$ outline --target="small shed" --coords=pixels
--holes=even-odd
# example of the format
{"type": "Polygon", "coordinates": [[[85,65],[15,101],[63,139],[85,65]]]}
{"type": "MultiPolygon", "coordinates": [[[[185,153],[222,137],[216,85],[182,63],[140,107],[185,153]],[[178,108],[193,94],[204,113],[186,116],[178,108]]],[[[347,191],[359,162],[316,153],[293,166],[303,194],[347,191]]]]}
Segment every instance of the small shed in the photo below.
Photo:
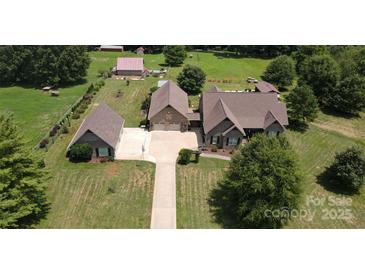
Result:
{"type": "Polygon", "coordinates": [[[101,45],[99,49],[101,51],[109,51],[122,52],[124,48],[122,47],[124,46],[112,45],[101,45]]]}
{"type": "Polygon", "coordinates": [[[139,47],[135,50],[136,54],[140,55],[143,55],[145,50],[143,47],[139,47]]]}
{"type": "Polygon", "coordinates": [[[116,75],[127,76],[142,76],[144,72],[144,62],[143,58],[139,57],[121,57],[117,59],[116,75]]]}

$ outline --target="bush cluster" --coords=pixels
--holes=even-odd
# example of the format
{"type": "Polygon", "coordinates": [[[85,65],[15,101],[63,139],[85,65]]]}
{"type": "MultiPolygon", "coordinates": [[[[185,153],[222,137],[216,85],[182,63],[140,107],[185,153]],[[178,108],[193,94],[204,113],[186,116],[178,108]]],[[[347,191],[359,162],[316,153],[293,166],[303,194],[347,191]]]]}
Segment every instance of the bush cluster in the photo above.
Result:
{"type": "Polygon", "coordinates": [[[68,154],[70,161],[76,162],[87,161],[91,160],[93,151],[93,148],[88,144],[75,144],[71,146],[71,147],[68,154]]]}
{"type": "Polygon", "coordinates": [[[39,144],[39,148],[45,148],[49,142],[50,141],[46,138],[42,140],[39,144]]]}
{"type": "Polygon", "coordinates": [[[336,154],[334,161],[327,169],[325,172],[330,183],[337,188],[344,191],[354,193],[358,192],[364,183],[365,177],[365,157],[363,151],[358,147],[351,147],[343,152],[336,154]]]}
{"type": "Polygon", "coordinates": [[[192,154],[193,151],[189,149],[181,149],[179,153],[178,159],[178,163],[181,165],[187,165],[190,161],[192,154]]]}

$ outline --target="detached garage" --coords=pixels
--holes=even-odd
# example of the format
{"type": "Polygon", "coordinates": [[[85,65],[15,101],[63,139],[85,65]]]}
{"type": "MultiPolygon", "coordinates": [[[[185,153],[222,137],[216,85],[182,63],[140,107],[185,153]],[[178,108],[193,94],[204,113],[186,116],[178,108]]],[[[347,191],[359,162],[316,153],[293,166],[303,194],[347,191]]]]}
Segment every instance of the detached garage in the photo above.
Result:
{"type": "Polygon", "coordinates": [[[122,57],[117,59],[117,64],[116,73],[117,75],[126,76],[142,76],[144,71],[144,62],[143,58],[122,57]]]}
{"type": "Polygon", "coordinates": [[[106,104],[102,103],[84,120],[69,145],[68,148],[75,144],[89,144],[93,149],[93,153],[92,158],[99,157],[115,156],[115,152],[119,143],[120,137],[123,131],[124,119],[120,115],[115,112],[106,104]]]}
{"type": "Polygon", "coordinates": [[[189,121],[188,116],[188,98],[187,94],[174,83],[170,81],[168,81],[163,85],[156,91],[152,94],[150,107],[148,115],[148,119],[150,122],[150,130],[180,131],[184,132],[188,130],[189,121]]]}

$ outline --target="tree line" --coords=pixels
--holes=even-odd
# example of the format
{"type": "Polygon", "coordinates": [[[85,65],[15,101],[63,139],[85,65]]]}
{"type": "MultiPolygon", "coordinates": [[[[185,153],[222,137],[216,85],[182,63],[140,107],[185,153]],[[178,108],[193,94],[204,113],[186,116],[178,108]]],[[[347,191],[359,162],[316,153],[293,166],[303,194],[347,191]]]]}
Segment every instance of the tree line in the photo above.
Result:
{"type": "Polygon", "coordinates": [[[276,85],[281,89],[285,88],[292,85],[294,80],[297,79],[297,85],[293,90],[286,98],[289,116],[293,122],[299,121],[303,123],[315,120],[318,109],[327,110],[348,115],[357,115],[365,106],[365,48],[360,46],[299,46],[290,56],[286,55],[282,55],[274,59],[267,68],[262,77],[263,79],[276,85]]]}
{"type": "MultiPolygon", "coordinates": [[[[188,51],[196,50],[209,51],[226,51],[231,52],[237,55],[240,55],[254,57],[276,57],[280,55],[286,54],[290,54],[296,50],[297,46],[289,45],[185,45],[184,48],[188,51]]],[[[158,54],[163,52],[165,47],[169,47],[170,46],[158,45],[142,45],[146,53],[158,54]]],[[[128,45],[124,46],[124,50],[133,51],[141,45],[128,45]]]]}
{"type": "Polygon", "coordinates": [[[87,47],[83,46],[0,46],[0,84],[5,85],[21,83],[36,86],[54,85],[69,84],[77,82],[83,79],[86,75],[90,63],[90,59],[87,51],[87,47]]]}

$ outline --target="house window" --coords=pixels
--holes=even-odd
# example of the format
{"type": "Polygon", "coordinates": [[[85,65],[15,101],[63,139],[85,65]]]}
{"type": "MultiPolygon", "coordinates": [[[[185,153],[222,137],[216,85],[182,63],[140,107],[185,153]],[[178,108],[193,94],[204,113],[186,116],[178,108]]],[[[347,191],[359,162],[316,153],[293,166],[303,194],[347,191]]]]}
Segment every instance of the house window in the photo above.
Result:
{"type": "Polygon", "coordinates": [[[218,144],[219,140],[219,136],[212,136],[211,139],[211,144],[215,145],[218,144]]]}
{"type": "Polygon", "coordinates": [[[269,137],[272,137],[277,136],[277,132],[275,131],[269,131],[268,133],[269,137]]]}
{"type": "Polygon", "coordinates": [[[234,146],[238,144],[238,138],[236,137],[231,137],[227,138],[227,145],[232,146],[234,146]]]}
{"type": "Polygon", "coordinates": [[[99,157],[104,157],[109,156],[109,152],[108,148],[98,148],[98,151],[99,157]]]}

